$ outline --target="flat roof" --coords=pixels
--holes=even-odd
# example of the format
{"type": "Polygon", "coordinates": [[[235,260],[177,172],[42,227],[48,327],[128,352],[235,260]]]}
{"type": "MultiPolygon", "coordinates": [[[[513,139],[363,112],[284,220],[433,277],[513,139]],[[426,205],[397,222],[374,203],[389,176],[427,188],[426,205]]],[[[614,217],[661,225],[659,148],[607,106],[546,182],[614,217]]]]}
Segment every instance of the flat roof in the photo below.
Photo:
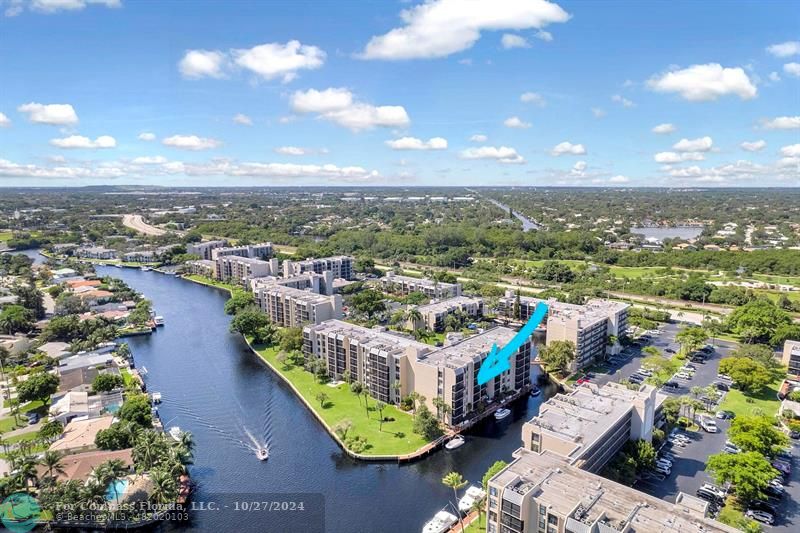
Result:
{"type": "Polygon", "coordinates": [[[470,336],[449,346],[444,347],[419,357],[418,362],[439,366],[444,366],[455,369],[463,367],[477,358],[484,354],[488,354],[495,343],[500,348],[506,344],[515,336],[517,332],[507,327],[498,326],[482,333],[470,336]]]}
{"type": "Polygon", "coordinates": [[[447,312],[463,305],[472,304],[482,304],[483,300],[480,298],[476,298],[465,296],[457,296],[455,297],[446,299],[424,305],[418,306],[417,308],[420,313],[432,313],[447,312]]]}
{"type": "Polygon", "coordinates": [[[426,278],[418,278],[391,273],[387,272],[385,276],[379,279],[382,281],[403,281],[414,284],[431,287],[435,285],[442,287],[455,287],[459,283],[436,282],[433,280],[426,278]]]}
{"type": "Polygon", "coordinates": [[[310,303],[326,303],[331,301],[331,297],[329,296],[314,293],[308,290],[299,289],[283,285],[276,284],[272,285],[261,286],[253,290],[255,292],[276,294],[284,297],[288,297],[310,303]]]}
{"type": "Polygon", "coordinates": [[[375,348],[391,353],[403,353],[409,346],[420,351],[430,351],[433,347],[410,338],[382,330],[367,328],[335,319],[322,322],[319,326],[308,327],[312,332],[338,336],[357,340],[359,344],[367,348],[375,348]]]}

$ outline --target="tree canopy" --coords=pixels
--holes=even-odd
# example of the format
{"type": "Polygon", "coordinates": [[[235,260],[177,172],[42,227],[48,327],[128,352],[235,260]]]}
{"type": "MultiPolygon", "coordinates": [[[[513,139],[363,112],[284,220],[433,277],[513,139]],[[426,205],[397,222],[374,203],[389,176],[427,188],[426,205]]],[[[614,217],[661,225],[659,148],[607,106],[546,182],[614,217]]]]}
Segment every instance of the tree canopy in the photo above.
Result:
{"type": "Polygon", "coordinates": [[[726,322],[728,328],[747,342],[768,342],[780,326],[791,324],[792,320],[790,315],[768,300],[760,299],[748,303],[736,309],[727,317],[726,322]]]}

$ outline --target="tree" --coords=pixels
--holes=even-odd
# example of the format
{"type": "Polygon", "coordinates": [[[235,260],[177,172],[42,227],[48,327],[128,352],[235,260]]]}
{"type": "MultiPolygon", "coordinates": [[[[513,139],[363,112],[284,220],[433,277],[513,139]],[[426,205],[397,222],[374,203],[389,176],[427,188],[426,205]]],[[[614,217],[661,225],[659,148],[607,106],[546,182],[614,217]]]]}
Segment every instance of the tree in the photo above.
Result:
{"type": "Polygon", "coordinates": [[[335,424],[333,428],[335,433],[340,437],[342,441],[345,441],[347,437],[347,434],[353,426],[353,422],[349,419],[344,419],[335,424]]]}
{"type": "Polygon", "coordinates": [[[674,397],[666,398],[662,404],[662,411],[668,424],[673,425],[678,419],[680,415],[681,403],[679,399],[674,397]]]}
{"type": "Polygon", "coordinates": [[[45,311],[42,294],[35,285],[23,285],[19,284],[12,287],[12,294],[17,295],[17,304],[31,311],[35,319],[40,319],[45,317],[45,311]]]}
{"type": "MultiPolygon", "coordinates": [[[[442,483],[453,490],[454,498],[454,508],[458,509],[458,491],[467,485],[467,482],[460,473],[455,472],[451,472],[443,476],[442,483]]],[[[464,530],[463,519],[459,512],[459,519],[462,533],[464,530]]]]}
{"type": "Polygon", "coordinates": [[[704,328],[697,326],[692,326],[683,329],[677,334],[675,338],[678,343],[680,343],[682,353],[687,354],[692,352],[703,346],[708,338],[708,333],[704,328]]]}
{"type": "Polygon", "coordinates": [[[758,344],[744,344],[746,345],[741,345],[731,354],[736,357],[746,357],[761,363],[766,369],[776,369],[780,368],[780,362],[776,359],[771,347],[766,345],[758,344]]]}
{"type": "Polygon", "coordinates": [[[303,333],[301,328],[297,327],[288,327],[280,330],[278,334],[279,342],[279,348],[287,352],[298,351],[302,350],[303,346],[303,333]]]}
{"type": "Polygon", "coordinates": [[[750,302],[736,309],[727,317],[726,322],[728,328],[748,343],[759,342],[768,342],[781,325],[791,324],[792,320],[790,315],[768,300],[764,299],[759,299],[750,302]]]}
{"type": "Polygon", "coordinates": [[[367,289],[353,296],[352,301],[353,307],[360,312],[364,313],[371,319],[374,314],[385,311],[386,307],[384,301],[383,295],[378,291],[371,289],[367,289]]]}
{"type": "Polygon", "coordinates": [[[375,409],[379,412],[379,431],[382,431],[382,425],[384,421],[383,412],[386,407],[386,403],[382,401],[378,400],[375,405],[375,409]]]}
{"type": "Polygon", "coordinates": [[[65,474],[61,461],[63,457],[62,454],[56,451],[45,451],[39,460],[39,464],[45,468],[48,479],[54,480],[57,476],[65,474]]]}
{"type": "Polygon", "coordinates": [[[426,405],[422,403],[416,412],[413,423],[413,431],[429,440],[433,440],[441,435],[441,429],[438,421],[430,411],[426,405]]]}
{"type": "Polygon", "coordinates": [[[556,371],[563,374],[569,367],[575,359],[576,348],[575,344],[571,341],[556,340],[539,349],[539,359],[542,361],[549,371],[556,371]]]}
{"type": "Polygon", "coordinates": [[[93,381],[92,388],[96,393],[101,392],[109,392],[113,390],[124,386],[124,381],[121,375],[109,373],[103,373],[97,375],[93,381]]]}
{"type": "Polygon", "coordinates": [[[9,334],[13,334],[19,332],[26,332],[32,329],[34,317],[33,312],[20,305],[8,305],[0,311],[0,331],[9,334]]]}
{"type": "Polygon", "coordinates": [[[486,472],[482,478],[482,486],[484,490],[488,492],[488,483],[491,478],[504,469],[507,465],[506,461],[498,460],[493,463],[486,472]]]}
{"type": "Polygon", "coordinates": [[[758,453],[753,451],[736,454],[721,453],[708,456],[707,469],[718,484],[730,483],[736,487],[736,494],[738,499],[745,503],[755,499],[760,499],[765,497],[763,492],[771,480],[778,476],[779,472],[771,466],[768,460],[758,453]]]}
{"type": "Polygon", "coordinates": [[[29,375],[28,379],[20,383],[17,387],[18,399],[22,402],[28,402],[38,400],[45,402],[49,400],[50,396],[58,390],[59,380],[57,376],[44,372],[36,372],[29,375]]]}
{"type": "Polygon", "coordinates": [[[315,397],[320,403],[321,407],[324,408],[327,401],[329,397],[328,396],[325,392],[318,392],[315,397]]]}
{"type": "Polygon", "coordinates": [[[95,444],[99,449],[106,450],[118,450],[128,448],[132,446],[134,442],[134,432],[130,431],[130,426],[120,422],[116,422],[106,429],[98,432],[95,438],[95,444]]]}
{"type": "Polygon", "coordinates": [[[362,392],[363,388],[363,387],[362,383],[358,381],[355,381],[350,384],[350,389],[352,393],[356,394],[359,399],[359,404],[360,402],[360,396],[362,392]]]}
{"type": "Polygon", "coordinates": [[[136,394],[128,397],[119,410],[117,414],[118,418],[122,421],[128,421],[143,427],[150,427],[152,423],[152,417],[149,399],[146,394],[136,394]]]}
{"type": "Polygon", "coordinates": [[[625,452],[634,459],[638,472],[650,469],[655,465],[656,457],[656,452],[652,444],[647,441],[639,439],[634,441],[628,441],[625,446],[625,452]]]}
{"type": "Polygon", "coordinates": [[[132,354],[129,346],[127,342],[122,342],[117,346],[116,350],[116,354],[120,357],[127,360],[129,360],[132,354]]]}
{"type": "Polygon", "coordinates": [[[728,434],[731,441],[744,451],[752,451],[768,457],[773,457],[779,451],[787,446],[789,442],[788,437],[775,426],[771,418],[764,416],[737,416],[732,422],[728,434]]]}
{"type": "Polygon", "coordinates": [[[781,324],[776,328],[769,341],[771,346],[782,346],[788,340],[800,340],[800,325],[796,324],[781,324]]]}
{"type": "Polygon", "coordinates": [[[405,312],[404,316],[407,321],[411,322],[412,325],[412,329],[416,329],[416,324],[423,319],[422,313],[415,307],[411,307],[405,312]]]}
{"type": "Polygon", "coordinates": [[[515,298],[512,309],[512,315],[515,320],[521,320],[521,303],[520,290],[516,290],[515,298]]]}
{"type": "Polygon", "coordinates": [[[53,419],[47,421],[42,424],[39,430],[38,435],[39,438],[45,441],[53,441],[63,433],[63,424],[57,420],[53,419]]]}
{"type": "Polygon", "coordinates": [[[234,290],[231,295],[231,296],[225,304],[224,308],[224,312],[229,315],[236,315],[240,310],[255,306],[255,299],[252,293],[241,290],[234,290]]]}
{"type": "Polygon", "coordinates": [[[568,265],[557,261],[546,261],[536,272],[535,276],[539,279],[561,283],[569,283],[573,281],[575,277],[575,275],[568,265]]]}
{"type": "Polygon", "coordinates": [[[721,360],[719,368],[720,373],[729,375],[739,388],[744,392],[748,392],[752,393],[760,390],[772,381],[772,376],[765,366],[761,363],[752,359],[744,357],[729,357],[721,360]]]}
{"type": "Polygon", "coordinates": [[[271,323],[267,315],[261,312],[257,307],[252,306],[245,309],[240,310],[232,320],[229,327],[230,331],[235,333],[239,333],[246,337],[253,337],[255,343],[255,338],[259,335],[261,328],[267,328],[271,323]]]}

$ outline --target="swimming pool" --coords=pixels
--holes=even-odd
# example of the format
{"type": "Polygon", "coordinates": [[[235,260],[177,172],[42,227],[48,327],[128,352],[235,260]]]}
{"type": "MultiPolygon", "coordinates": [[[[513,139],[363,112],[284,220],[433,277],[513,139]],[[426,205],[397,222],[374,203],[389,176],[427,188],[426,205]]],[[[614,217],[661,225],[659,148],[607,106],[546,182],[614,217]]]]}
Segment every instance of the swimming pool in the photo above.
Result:
{"type": "Polygon", "coordinates": [[[122,498],[125,494],[129,483],[129,479],[117,479],[109,484],[105,494],[105,499],[108,501],[115,501],[122,498]]]}

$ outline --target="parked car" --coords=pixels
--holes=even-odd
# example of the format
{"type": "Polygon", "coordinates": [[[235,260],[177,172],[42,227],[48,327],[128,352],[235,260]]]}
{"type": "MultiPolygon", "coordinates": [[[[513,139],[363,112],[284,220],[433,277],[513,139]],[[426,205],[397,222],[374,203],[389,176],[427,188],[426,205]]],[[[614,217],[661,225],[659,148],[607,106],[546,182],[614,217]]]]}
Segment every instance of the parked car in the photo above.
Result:
{"type": "Polygon", "coordinates": [[[684,372],[678,372],[675,376],[676,378],[686,380],[691,380],[693,376],[688,373],[684,372]]]}
{"type": "Polygon", "coordinates": [[[724,500],[716,491],[710,490],[706,488],[701,487],[696,491],[696,495],[700,498],[716,504],[721,504],[724,500]]]}
{"type": "Polygon", "coordinates": [[[703,429],[709,433],[717,433],[718,429],[714,420],[709,417],[704,417],[700,419],[699,425],[703,429]]]}
{"type": "Polygon", "coordinates": [[[667,381],[663,386],[664,388],[673,389],[677,389],[681,386],[675,381],[667,381]]]}
{"type": "Polygon", "coordinates": [[[638,374],[643,376],[650,377],[653,375],[653,372],[649,370],[645,369],[639,369],[638,372],[638,374]]]}
{"type": "Polygon", "coordinates": [[[700,349],[701,352],[709,354],[714,352],[714,347],[711,345],[705,345],[704,347],[700,349]]]}
{"type": "Polygon", "coordinates": [[[731,454],[737,454],[741,452],[739,448],[734,445],[727,445],[727,443],[723,449],[723,452],[731,454]]]}
{"type": "Polygon", "coordinates": [[[720,410],[722,411],[717,411],[716,416],[716,418],[723,420],[732,419],[735,417],[735,413],[731,411],[725,410],[720,410]]]}
{"type": "Polygon", "coordinates": [[[748,517],[763,523],[771,525],[774,521],[773,515],[767,512],[760,510],[752,509],[748,509],[745,515],[748,517]]]}
{"type": "Polygon", "coordinates": [[[33,425],[39,422],[40,418],[39,414],[37,413],[30,413],[27,415],[28,423],[29,425],[33,425]]]}
{"type": "Polygon", "coordinates": [[[722,498],[723,499],[727,496],[727,492],[719,486],[709,483],[704,483],[701,487],[701,489],[707,490],[716,494],[718,498],[722,498]]]}
{"type": "Polygon", "coordinates": [[[641,383],[643,382],[645,378],[644,377],[637,374],[633,374],[627,379],[632,383],[641,383]]]}
{"type": "Polygon", "coordinates": [[[668,477],[671,473],[671,468],[657,464],[656,464],[653,469],[655,472],[660,473],[668,477]]]}
{"type": "Polygon", "coordinates": [[[750,503],[750,508],[767,512],[771,514],[776,515],[778,511],[778,507],[766,501],[760,500],[755,500],[750,503]]]}
{"type": "Polygon", "coordinates": [[[732,381],[732,378],[729,376],[725,374],[721,374],[721,373],[717,375],[717,379],[727,381],[732,381]]]}
{"type": "Polygon", "coordinates": [[[667,348],[665,351],[665,352],[673,354],[677,352],[675,350],[671,348],[667,348]]]}
{"type": "Polygon", "coordinates": [[[777,487],[772,485],[768,485],[763,491],[771,498],[778,499],[778,500],[782,498],[784,494],[784,491],[782,487],[777,487]]]}
{"type": "Polygon", "coordinates": [[[728,392],[730,390],[730,386],[728,384],[721,382],[715,382],[714,385],[717,390],[722,391],[728,392]]]}

